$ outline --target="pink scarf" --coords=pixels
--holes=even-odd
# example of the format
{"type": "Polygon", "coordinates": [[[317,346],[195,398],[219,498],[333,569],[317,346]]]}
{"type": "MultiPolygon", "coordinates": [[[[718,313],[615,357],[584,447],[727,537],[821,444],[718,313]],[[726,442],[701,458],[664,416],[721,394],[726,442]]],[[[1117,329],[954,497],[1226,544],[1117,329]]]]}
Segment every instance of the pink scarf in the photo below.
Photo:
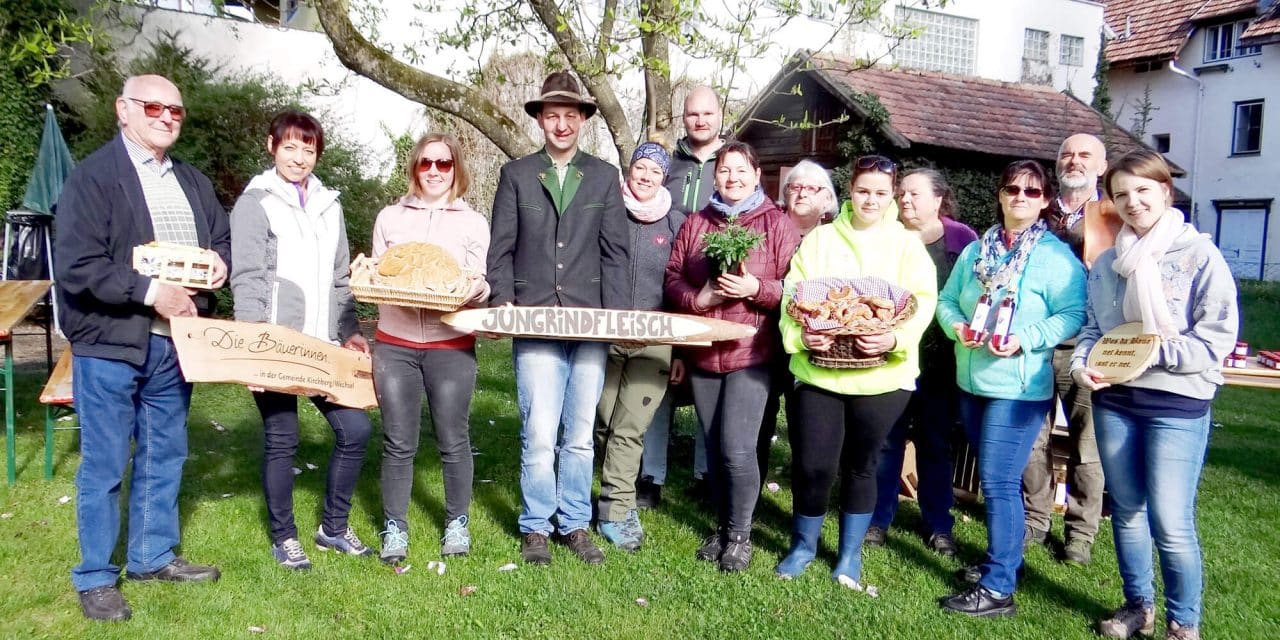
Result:
{"type": "Polygon", "coordinates": [[[625,206],[629,214],[637,221],[646,224],[655,222],[666,216],[670,212],[672,199],[669,191],[665,188],[660,186],[654,195],[648,201],[640,202],[632,192],[626,180],[622,179],[621,184],[622,194],[625,206]]]}

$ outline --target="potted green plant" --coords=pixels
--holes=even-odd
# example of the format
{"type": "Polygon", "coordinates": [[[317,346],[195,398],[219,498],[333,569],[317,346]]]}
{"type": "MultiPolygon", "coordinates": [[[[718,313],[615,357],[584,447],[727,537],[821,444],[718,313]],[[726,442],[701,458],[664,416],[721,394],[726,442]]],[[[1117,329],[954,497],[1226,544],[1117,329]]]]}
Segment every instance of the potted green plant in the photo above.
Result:
{"type": "Polygon", "coordinates": [[[729,273],[739,268],[746,259],[750,251],[762,242],[765,234],[754,232],[731,221],[723,229],[702,234],[703,254],[719,267],[719,273],[729,273]]]}

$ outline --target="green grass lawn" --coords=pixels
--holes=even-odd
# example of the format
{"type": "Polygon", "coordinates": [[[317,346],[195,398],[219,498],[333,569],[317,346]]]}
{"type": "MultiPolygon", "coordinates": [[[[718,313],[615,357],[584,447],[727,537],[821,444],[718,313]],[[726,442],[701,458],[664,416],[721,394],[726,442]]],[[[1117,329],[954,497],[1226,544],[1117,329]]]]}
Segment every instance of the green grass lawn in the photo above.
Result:
{"type": "MultiPolygon", "coordinates": [[[[649,540],[634,556],[610,549],[604,566],[587,567],[557,546],[552,566],[497,570],[518,559],[518,428],[508,342],[481,342],[480,381],[471,419],[477,460],[471,557],[450,561],[443,577],[426,569],[438,552],[443,516],[441,470],[431,438],[424,438],[412,508],[411,571],[398,575],[374,559],[326,555],[307,545],[315,567],[309,574],[280,570],[270,557],[259,475],[262,452],[258,415],[245,389],[222,385],[198,386],[190,418],[190,452],[181,498],[184,556],[221,566],[224,579],[213,585],[121,584],[135,617],[124,624],[96,624],[83,620],[67,572],[78,560],[73,502],[60,505],[61,496],[72,496],[78,444],[73,433],[59,433],[55,480],[43,481],[42,409],[34,403],[44,372],[33,368],[20,377],[19,483],[0,492],[0,638],[54,637],[137,638],[351,637],[890,638],[1095,638],[1092,623],[1120,602],[1120,584],[1109,528],[1105,522],[1090,568],[1060,566],[1044,547],[1030,551],[1016,618],[981,622],[942,614],[935,600],[957,588],[952,576],[962,561],[938,558],[910,533],[920,520],[914,504],[905,504],[887,547],[865,551],[864,580],[880,588],[877,600],[839,587],[828,578],[837,534],[833,518],[826,523],[822,556],[801,579],[785,583],[771,571],[788,543],[791,499],[786,474],[776,471],[790,462],[784,433],[773,453],[774,476],[783,490],[763,496],[757,515],[755,563],[744,574],[727,576],[693,558],[694,549],[712,526],[711,516],[687,496],[691,441],[678,439],[663,507],[643,515],[649,540]],[[477,587],[472,596],[459,595],[463,586],[477,587]]],[[[1280,405],[1280,393],[1233,388],[1221,392],[1200,497],[1199,519],[1206,571],[1205,638],[1280,638],[1280,405]]],[[[295,496],[298,525],[304,537],[317,526],[331,431],[307,403],[295,496]]],[[[1246,286],[1246,338],[1256,346],[1280,346],[1279,288],[1246,286]]],[[[362,537],[372,543],[381,524],[377,482],[380,436],[376,432],[350,521],[362,537]]],[[[978,558],[986,544],[980,506],[959,507],[956,534],[965,558],[978,558]]],[[[693,429],[693,414],[685,408],[678,419],[682,433],[693,429]]]]}

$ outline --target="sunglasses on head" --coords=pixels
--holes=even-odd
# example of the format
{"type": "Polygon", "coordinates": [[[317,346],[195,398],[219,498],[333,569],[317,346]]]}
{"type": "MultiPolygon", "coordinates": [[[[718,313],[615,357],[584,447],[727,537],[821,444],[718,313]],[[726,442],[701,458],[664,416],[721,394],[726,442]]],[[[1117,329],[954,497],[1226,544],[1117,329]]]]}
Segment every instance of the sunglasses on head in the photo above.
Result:
{"type": "Polygon", "coordinates": [[[1017,185],[1007,185],[1001,188],[1001,192],[1011,197],[1017,197],[1019,193],[1023,194],[1030,199],[1037,199],[1044,195],[1044,190],[1036,187],[1028,187],[1024,188],[1017,185]]]}
{"type": "Polygon", "coordinates": [[[155,101],[146,101],[130,97],[128,99],[142,106],[144,114],[148,117],[153,118],[159,118],[165,110],[169,111],[172,121],[179,121],[183,120],[186,114],[186,110],[184,106],[180,105],[169,105],[155,101]]]}
{"type": "Polygon", "coordinates": [[[887,158],[877,155],[870,155],[857,158],[854,165],[855,169],[859,171],[865,171],[876,170],[885,173],[893,174],[896,170],[896,164],[887,158]]]}
{"type": "Polygon", "coordinates": [[[417,164],[417,171],[420,173],[428,171],[434,166],[439,172],[444,173],[451,171],[455,164],[453,159],[439,159],[421,158],[417,164]]]}

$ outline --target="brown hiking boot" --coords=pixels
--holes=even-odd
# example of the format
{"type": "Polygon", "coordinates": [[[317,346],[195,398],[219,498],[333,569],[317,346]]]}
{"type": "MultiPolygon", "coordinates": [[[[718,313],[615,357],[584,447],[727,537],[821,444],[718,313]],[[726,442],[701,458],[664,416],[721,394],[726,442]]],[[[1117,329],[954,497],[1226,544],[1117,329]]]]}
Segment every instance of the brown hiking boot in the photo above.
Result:
{"type": "Polygon", "coordinates": [[[603,551],[592,541],[586,529],[578,529],[569,533],[558,536],[558,542],[564,545],[587,564],[596,565],[603,563],[605,558],[603,551]]]}
{"type": "Polygon", "coordinates": [[[547,535],[535,532],[531,532],[524,535],[522,539],[521,550],[521,554],[525,563],[533,565],[549,565],[552,559],[548,546],[548,539],[547,535]]]}
{"type": "Polygon", "coordinates": [[[1147,637],[1154,636],[1155,625],[1154,616],[1154,607],[1149,607],[1141,600],[1127,602],[1124,606],[1113,612],[1110,617],[1099,622],[1099,632],[1103,637],[1112,638],[1132,638],[1135,634],[1147,637]]]}

